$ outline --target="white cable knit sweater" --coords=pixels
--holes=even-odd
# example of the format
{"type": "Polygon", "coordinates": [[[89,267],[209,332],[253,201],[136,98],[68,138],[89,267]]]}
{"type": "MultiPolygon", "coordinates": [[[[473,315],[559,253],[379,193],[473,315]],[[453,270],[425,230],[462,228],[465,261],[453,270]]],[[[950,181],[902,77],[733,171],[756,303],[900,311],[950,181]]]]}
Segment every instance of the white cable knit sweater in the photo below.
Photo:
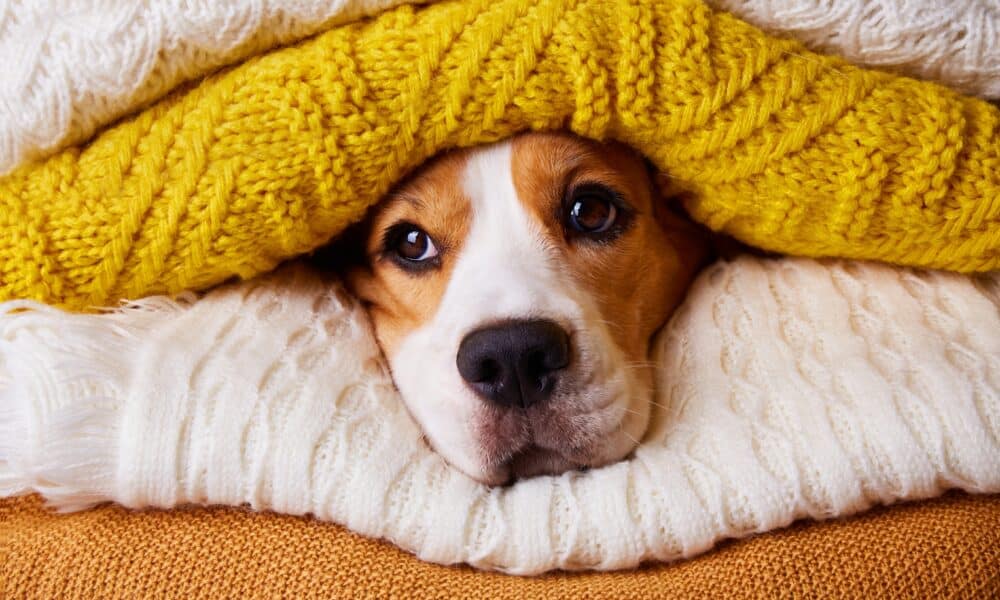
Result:
{"type": "Polygon", "coordinates": [[[103,0],[0,0],[0,61],[4,73],[0,80],[0,174],[68,145],[82,141],[103,126],[159,98],[180,84],[266,50],[302,39],[330,27],[401,4],[408,0],[103,0]]]}
{"type": "MultiPolygon", "coordinates": [[[[0,80],[0,174],[90,136],[99,128],[160,97],[178,85],[255,53],[304,38],[335,24],[346,22],[408,0],[147,0],[141,3],[119,0],[0,0],[0,62],[4,73],[0,80]]],[[[708,0],[717,7],[726,9],[766,30],[796,37],[815,49],[841,54],[857,64],[891,68],[913,76],[937,80],[973,94],[1000,99],[1000,9],[995,0],[708,0]]]]}
{"type": "Polygon", "coordinates": [[[726,10],[769,32],[797,39],[812,49],[840,55],[857,64],[884,68],[915,77],[939,81],[966,93],[995,99],[1000,97],[1000,4],[997,0],[707,0],[710,5],[726,10]]]}
{"type": "Polygon", "coordinates": [[[1000,272],[981,280],[857,263],[743,258],[705,271],[658,342],[659,413],[634,458],[602,469],[522,481],[509,488],[488,489],[467,479],[427,448],[391,385],[362,310],[337,287],[299,268],[219,289],[198,300],[146,299],[111,315],[74,315],[26,302],[0,306],[0,495],[38,489],[64,510],[112,500],[134,507],[195,503],[243,505],[336,521],[364,535],[384,537],[430,561],[473,565],[523,574],[557,569],[615,569],[698,554],[724,538],[771,530],[803,517],[826,518],[853,513],[875,504],[930,497],[952,487],[972,492],[1000,492],[1000,272]]]}

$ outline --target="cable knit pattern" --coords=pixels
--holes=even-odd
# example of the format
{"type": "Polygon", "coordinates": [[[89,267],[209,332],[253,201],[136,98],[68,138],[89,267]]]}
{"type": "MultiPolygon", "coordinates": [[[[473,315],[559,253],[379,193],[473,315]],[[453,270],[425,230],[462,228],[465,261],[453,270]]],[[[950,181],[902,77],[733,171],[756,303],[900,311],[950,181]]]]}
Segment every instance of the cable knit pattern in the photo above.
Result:
{"type": "Polygon", "coordinates": [[[231,0],[221,1],[159,0],[140,2],[97,0],[0,0],[0,58],[5,66],[4,78],[0,78],[0,175],[25,161],[38,158],[68,144],[84,140],[99,128],[160,97],[179,84],[204,75],[217,68],[286,43],[294,42],[336,24],[348,22],[401,3],[405,0],[231,0]]]}
{"type": "Polygon", "coordinates": [[[743,258],[714,266],[704,273],[657,343],[659,398],[654,424],[633,459],[589,472],[524,480],[509,488],[487,489],[453,470],[428,448],[390,383],[363,311],[335,285],[297,267],[178,303],[153,297],[106,316],[73,314],[26,302],[8,303],[0,320],[0,494],[39,490],[60,508],[77,509],[108,499],[133,507],[171,507],[187,503],[243,505],[335,521],[363,534],[386,538],[426,560],[524,573],[561,569],[621,569],[649,560],[670,561],[705,551],[719,540],[779,528],[803,516],[821,519],[854,513],[876,504],[931,497],[949,488],[1000,493],[1000,272],[981,280],[860,263],[743,258]]]}
{"type": "MultiPolygon", "coordinates": [[[[140,3],[19,0],[0,0],[0,57],[9,73],[0,83],[0,175],[24,161],[40,157],[90,136],[95,130],[162,96],[177,84],[202,76],[215,68],[321,31],[325,27],[398,3],[394,0],[223,0],[195,5],[177,0],[153,0],[140,3]]],[[[994,41],[1000,36],[1000,12],[990,0],[964,0],[945,3],[930,0],[711,0],[711,4],[728,10],[770,32],[793,36],[814,49],[842,55],[857,64],[891,68],[909,75],[936,80],[974,95],[1000,98],[1000,54],[994,41]]]]}
{"type": "Polygon", "coordinates": [[[815,50],[838,54],[857,64],[887,68],[912,76],[942,82],[970,94],[1000,99],[1000,5],[994,0],[799,0],[708,0],[710,5],[727,10],[773,34],[790,35],[815,50]]]}
{"type": "Polygon", "coordinates": [[[592,138],[616,138],[643,151],[688,194],[687,208],[696,219],[754,245],[787,254],[865,258],[966,271],[991,270],[1000,265],[1000,109],[931,84],[853,67],[839,60],[812,54],[794,42],[771,38],[726,13],[714,12],[699,0],[477,0],[434,4],[418,11],[408,5],[249,62],[168,99],[97,137],[92,143],[19,170],[0,182],[0,298],[29,298],[80,308],[159,293],[211,286],[233,276],[247,277],[269,270],[281,260],[316,248],[357,218],[407,172],[441,149],[489,142],[528,129],[568,128],[592,138]]]}

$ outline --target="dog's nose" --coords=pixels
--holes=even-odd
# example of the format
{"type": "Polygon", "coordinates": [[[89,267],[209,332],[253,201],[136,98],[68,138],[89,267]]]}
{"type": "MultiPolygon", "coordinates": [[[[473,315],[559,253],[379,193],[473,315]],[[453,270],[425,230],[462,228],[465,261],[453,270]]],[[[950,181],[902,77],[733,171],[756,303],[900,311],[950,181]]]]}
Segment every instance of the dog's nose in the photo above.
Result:
{"type": "Polygon", "coordinates": [[[462,377],[478,395],[489,401],[502,406],[526,408],[549,399],[560,372],[569,363],[569,336],[562,327],[550,320],[518,320],[476,330],[465,336],[460,345],[457,356],[457,367],[462,377]]]}

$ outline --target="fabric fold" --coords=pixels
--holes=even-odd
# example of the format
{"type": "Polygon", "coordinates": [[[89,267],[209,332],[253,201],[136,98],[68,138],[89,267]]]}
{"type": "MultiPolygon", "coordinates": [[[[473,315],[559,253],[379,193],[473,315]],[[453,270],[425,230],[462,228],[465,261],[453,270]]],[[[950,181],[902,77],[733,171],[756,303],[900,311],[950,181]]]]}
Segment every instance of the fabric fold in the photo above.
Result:
{"type": "Polygon", "coordinates": [[[427,157],[450,147],[482,144],[526,130],[568,128],[588,137],[617,139],[638,148],[669,176],[693,218],[751,244],[785,254],[858,258],[963,271],[989,271],[1000,264],[1000,110],[983,101],[963,97],[940,86],[853,67],[841,60],[810,53],[795,42],[771,38],[726,13],[712,11],[699,0],[670,2],[610,0],[504,0],[437,3],[421,9],[402,7],[250,61],[169,98],[98,136],[86,147],[64,151],[42,163],[24,167],[0,181],[0,298],[27,298],[78,309],[154,294],[206,288],[234,276],[246,278],[270,270],[284,259],[313,250],[362,217],[367,207],[427,157]]]}
{"type": "Polygon", "coordinates": [[[178,0],[155,0],[144,2],[124,2],[57,0],[9,0],[0,5],[0,58],[7,68],[0,84],[0,175],[28,161],[38,160],[70,144],[81,143],[103,127],[159,99],[177,87],[246,58],[300,40],[336,25],[351,22],[399,4],[403,0],[232,0],[205,2],[178,0]]]}
{"type": "Polygon", "coordinates": [[[652,426],[632,458],[600,469],[525,480],[504,488],[484,488],[448,465],[428,447],[395,391],[362,308],[334,282],[298,266],[178,301],[151,297],[101,315],[76,314],[22,301],[0,306],[0,495],[40,491],[56,509],[75,510],[110,500],[135,508],[192,504],[244,506],[335,521],[362,535],[387,539],[425,560],[526,574],[556,570],[618,570],[652,560],[671,561],[705,552],[721,540],[774,530],[802,518],[825,519],[853,514],[875,505],[934,497],[951,488],[976,493],[1000,493],[1000,275],[973,278],[860,263],[746,258],[709,267],[655,344],[658,392],[652,426]]]}
{"type": "MultiPolygon", "coordinates": [[[[153,0],[141,3],[74,2],[63,0],[12,0],[0,6],[0,58],[12,71],[0,84],[0,175],[30,160],[39,160],[66,146],[84,141],[103,127],[155,101],[175,88],[235,62],[399,4],[398,0],[230,0],[196,4],[175,0],[153,0]]],[[[805,43],[810,49],[840,55],[857,65],[889,68],[902,74],[946,84],[972,95],[1000,99],[1000,53],[990,46],[1000,26],[1000,15],[988,0],[963,0],[942,6],[934,0],[826,0],[712,0],[712,4],[777,35],[788,35],[805,43]]]]}

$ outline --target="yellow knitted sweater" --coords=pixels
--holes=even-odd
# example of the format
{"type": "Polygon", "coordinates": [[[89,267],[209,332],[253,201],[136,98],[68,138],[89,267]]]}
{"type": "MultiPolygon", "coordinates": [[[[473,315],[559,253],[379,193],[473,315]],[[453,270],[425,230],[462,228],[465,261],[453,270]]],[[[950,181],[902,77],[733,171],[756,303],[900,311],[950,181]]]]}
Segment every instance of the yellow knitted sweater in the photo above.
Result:
{"type": "Polygon", "coordinates": [[[90,142],[0,179],[0,299],[23,297],[79,308],[150,294],[206,287],[233,276],[250,277],[286,258],[315,249],[356,219],[406,172],[443,148],[488,142],[528,129],[568,128],[586,137],[617,139],[637,147],[674,180],[694,218],[752,244],[782,253],[863,258],[965,271],[1000,269],[1000,110],[935,85],[853,67],[840,60],[810,53],[794,42],[777,40],[696,0],[455,0],[420,9],[404,7],[261,57],[177,93],[90,142]]]}

